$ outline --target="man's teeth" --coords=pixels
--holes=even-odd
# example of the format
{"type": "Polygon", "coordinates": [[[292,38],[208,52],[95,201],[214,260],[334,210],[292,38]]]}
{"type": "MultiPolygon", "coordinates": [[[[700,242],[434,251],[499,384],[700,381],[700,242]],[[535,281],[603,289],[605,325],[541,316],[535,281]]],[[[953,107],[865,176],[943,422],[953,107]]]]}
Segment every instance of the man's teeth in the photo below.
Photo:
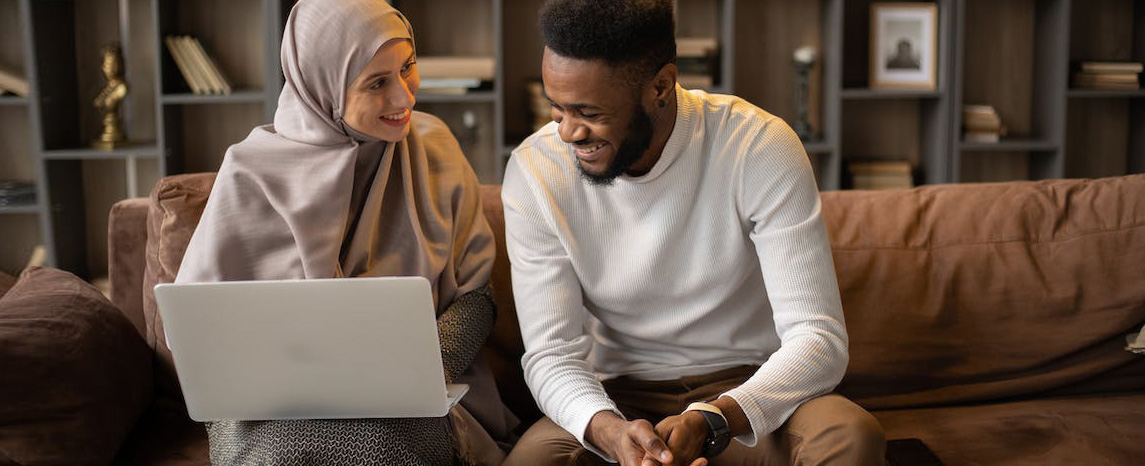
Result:
{"type": "Polygon", "coordinates": [[[403,111],[403,112],[395,114],[389,115],[383,115],[382,118],[390,120],[400,120],[406,116],[406,111],[403,111]]]}
{"type": "Polygon", "coordinates": [[[604,144],[603,143],[595,146],[590,147],[581,149],[581,153],[589,154],[593,153],[601,148],[604,144]]]}

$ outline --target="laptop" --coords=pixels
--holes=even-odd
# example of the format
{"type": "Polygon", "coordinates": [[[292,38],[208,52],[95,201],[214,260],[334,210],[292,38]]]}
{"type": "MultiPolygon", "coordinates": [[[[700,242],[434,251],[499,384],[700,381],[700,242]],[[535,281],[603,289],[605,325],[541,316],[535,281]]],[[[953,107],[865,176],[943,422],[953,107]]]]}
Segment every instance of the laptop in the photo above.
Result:
{"type": "Polygon", "coordinates": [[[190,417],[196,421],[420,417],[444,417],[468,390],[468,385],[445,383],[433,301],[429,281],[422,277],[366,278],[230,282],[156,285],[155,296],[190,417]]]}

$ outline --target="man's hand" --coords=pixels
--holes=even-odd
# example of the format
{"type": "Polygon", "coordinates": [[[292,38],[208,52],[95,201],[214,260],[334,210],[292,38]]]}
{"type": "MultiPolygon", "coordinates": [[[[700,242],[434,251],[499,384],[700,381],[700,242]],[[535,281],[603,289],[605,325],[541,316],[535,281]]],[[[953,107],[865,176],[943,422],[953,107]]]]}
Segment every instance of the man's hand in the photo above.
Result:
{"type": "Polygon", "coordinates": [[[665,466],[685,465],[690,463],[694,466],[706,464],[706,460],[701,457],[704,445],[711,428],[701,414],[695,411],[687,411],[683,413],[668,417],[656,425],[655,430],[658,435],[665,440],[674,457],[679,462],[664,462],[665,466]]]}
{"type": "Polygon", "coordinates": [[[623,466],[659,466],[663,464],[673,464],[673,455],[661,437],[657,435],[650,422],[644,420],[626,421],[610,411],[600,411],[591,419],[585,434],[586,440],[614,458],[623,466]]]}

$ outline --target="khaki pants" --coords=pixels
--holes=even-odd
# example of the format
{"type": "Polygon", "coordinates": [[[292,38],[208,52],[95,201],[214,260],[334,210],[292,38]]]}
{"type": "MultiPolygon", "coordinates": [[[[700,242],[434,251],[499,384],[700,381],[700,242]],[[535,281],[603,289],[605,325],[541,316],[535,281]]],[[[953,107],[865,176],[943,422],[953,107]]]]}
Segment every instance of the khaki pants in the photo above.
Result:
{"type": "MultiPolygon", "coordinates": [[[[854,403],[839,395],[830,394],[809,400],[798,408],[783,426],[769,435],[759,437],[755,446],[748,448],[734,439],[724,453],[710,460],[713,466],[743,465],[816,465],[825,464],[848,465],[884,465],[885,441],[881,427],[873,416],[854,403]]],[[[628,419],[646,419],[655,424],[665,417],[681,413],[690,402],[709,400],[741,384],[756,371],[757,367],[738,367],[709,374],[666,381],[642,381],[623,377],[603,382],[605,390],[628,419]]],[[[561,465],[595,465],[608,464],[598,456],[582,447],[573,436],[546,417],[540,420],[527,431],[505,461],[504,466],[561,465]]]]}

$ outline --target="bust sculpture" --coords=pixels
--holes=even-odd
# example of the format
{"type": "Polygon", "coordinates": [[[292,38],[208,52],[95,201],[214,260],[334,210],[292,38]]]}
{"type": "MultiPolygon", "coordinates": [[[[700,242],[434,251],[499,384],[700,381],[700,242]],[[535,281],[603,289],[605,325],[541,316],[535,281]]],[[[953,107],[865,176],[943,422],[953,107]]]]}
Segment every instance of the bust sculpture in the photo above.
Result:
{"type": "Polygon", "coordinates": [[[94,105],[101,115],[102,131],[97,140],[92,143],[94,147],[105,150],[110,150],[123,145],[126,140],[119,111],[120,105],[127,93],[127,85],[123,75],[123,61],[120,46],[116,43],[112,43],[101,48],[101,67],[106,83],[94,101],[94,105]]]}

